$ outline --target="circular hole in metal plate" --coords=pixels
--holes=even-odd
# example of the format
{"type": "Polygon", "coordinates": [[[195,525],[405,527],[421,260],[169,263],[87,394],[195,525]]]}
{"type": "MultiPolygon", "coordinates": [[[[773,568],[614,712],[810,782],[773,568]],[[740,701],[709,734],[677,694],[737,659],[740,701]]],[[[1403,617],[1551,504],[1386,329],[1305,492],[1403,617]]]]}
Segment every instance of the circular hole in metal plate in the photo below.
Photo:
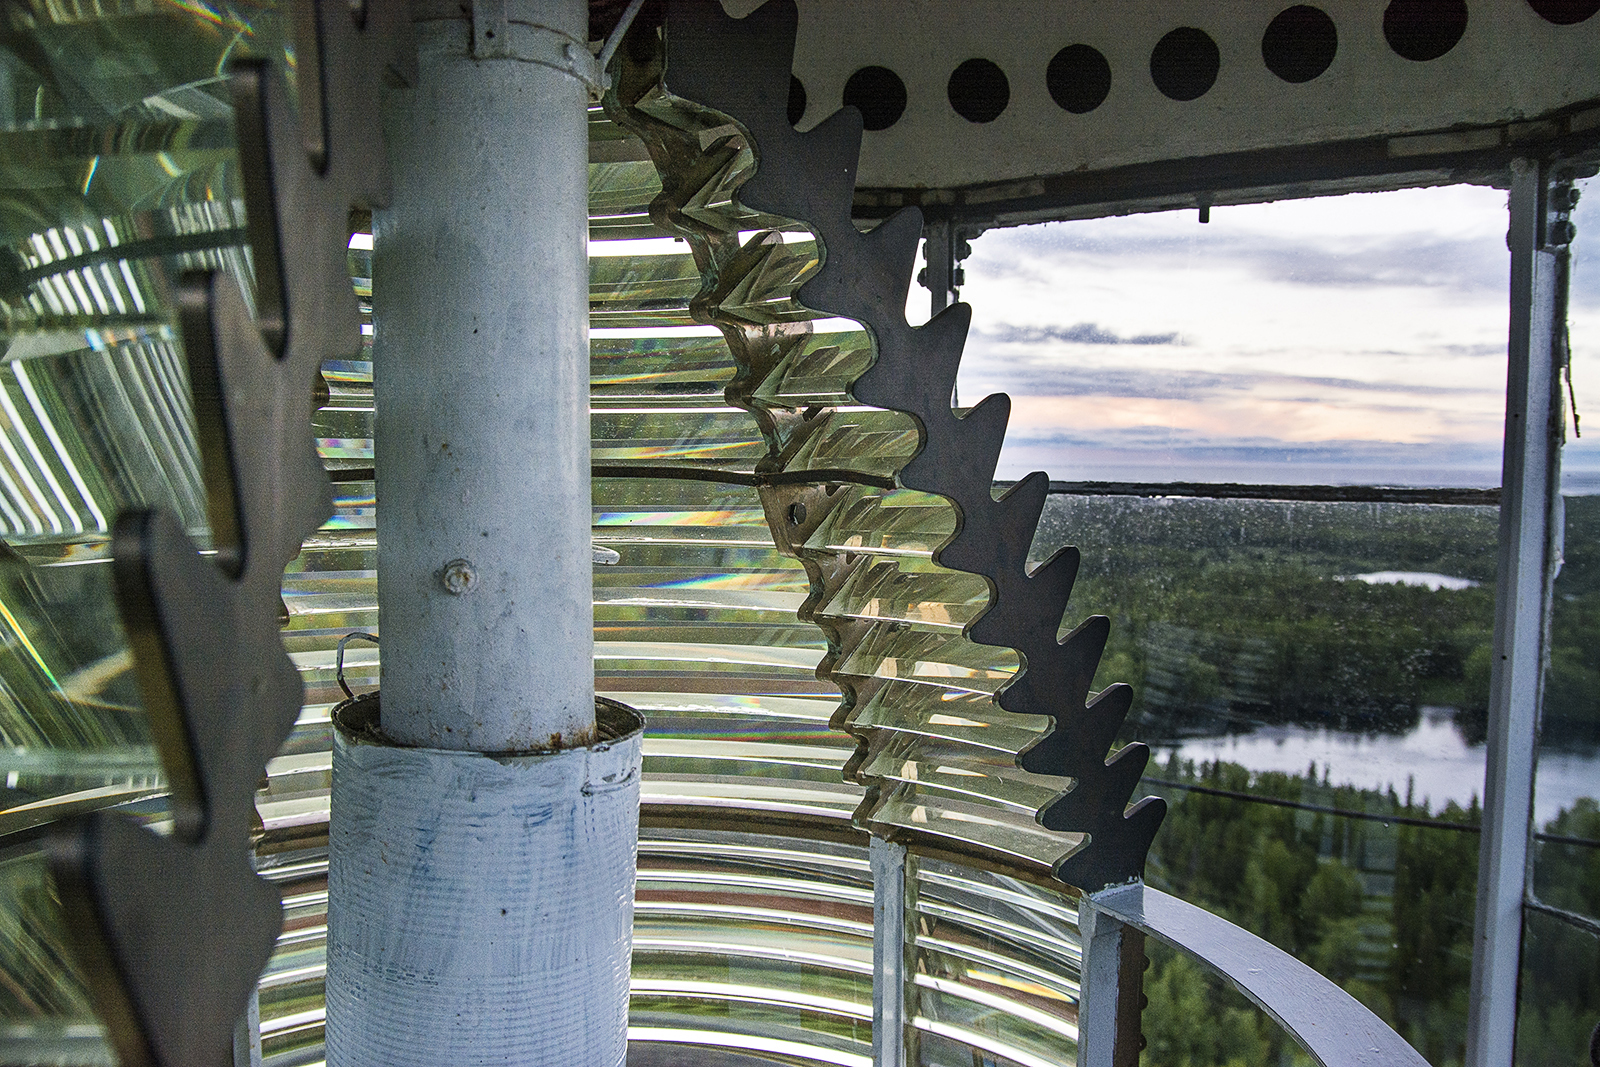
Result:
{"type": "Polygon", "coordinates": [[[1049,63],[1046,73],[1046,85],[1051,97],[1058,106],[1071,113],[1083,114],[1094,110],[1104,102],[1111,88],[1112,74],[1108,60],[1100,51],[1086,44],[1072,44],[1058,51],[1049,63]]]}
{"type": "Polygon", "coordinates": [[[1202,30],[1192,27],[1181,27],[1171,31],[1160,40],[1152,52],[1150,60],[1151,77],[1158,90],[1171,99],[1179,101],[1189,101],[1204,95],[1214,84],[1220,69],[1220,52],[1214,40],[1202,30]]]}
{"type": "Polygon", "coordinates": [[[987,59],[973,58],[962,62],[951,75],[947,83],[947,95],[952,108],[960,115],[972,123],[986,123],[998,118],[1008,105],[1010,96],[1008,79],[999,66],[987,59]]]}
{"type": "Polygon", "coordinates": [[[1454,48],[1464,34],[1468,19],[1466,0],[1392,0],[1384,12],[1383,30],[1386,41],[1396,54],[1409,60],[1421,62],[1440,58],[1454,48]]]}
{"type": "Polygon", "coordinates": [[[1328,69],[1336,55],[1338,45],[1337,30],[1332,18],[1319,8],[1304,4],[1292,6],[1279,13],[1266,28],[1261,45],[1263,60],[1270,71],[1286,82],[1303,83],[1316,78],[1328,69]]]}
{"type": "Polygon", "coordinates": [[[1600,0],[1528,0],[1529,6],[1545,20],[1558,25],[1572,25],[1585,21],[1600,10],[1600,0]]]}
{"type": "Polygon", "coordinates": [[[896,73],[882,66],[868,66],[858,70],[847,80],[843,93],[843,105],[856,107],[862,113],[864,126],[867,131],[881,131],[894,125],[904,113],[908,99],[904,83],[896,73]]]}

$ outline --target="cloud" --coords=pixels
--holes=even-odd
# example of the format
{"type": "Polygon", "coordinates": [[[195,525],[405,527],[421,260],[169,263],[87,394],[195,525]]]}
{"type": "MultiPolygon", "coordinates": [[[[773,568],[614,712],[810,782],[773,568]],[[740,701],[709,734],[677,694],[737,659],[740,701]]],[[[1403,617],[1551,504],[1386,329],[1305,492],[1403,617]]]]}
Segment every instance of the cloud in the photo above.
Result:
{"type": "Polygon", "coordinates": [[[1577,230],[1577,237],[1572,247],[1573,259],[1570,300],[1574,307],[1600,308],[1600,181],[1591,179],[1580,184],[1585,194],[1572,218],[1577,230]]]}
{"type": "Polygon", "coordinates": [[[1066,396],[1137,397],[1199,400],[1225,392],[1248,392],[1255,376],[1188,372],[1157,368],[1137,370],[1073,366],[1032,360],[1011,362],[995,358],[978,358],[963,366],[963,382],[973,388],[1008,391],[1021,396],[1066,396]]]}
{"type": "Polygon", "coordinates": [[[1202,371],[1163,367],[1112,367],[1076,364],[1056,352],[997,353],[977,345],[968,351],[962,367],[963,390],[1007,391],[1019,396],[1066,396],[1167,399],[1200,401],[1225,395],[1247,395],[1269,390],[1274,397],[1327,404],[1339,400],[1339,394],[1380,395],[1401,401],[1420,397],[1475,396],[1485,391],[1476,384],[1429,383],[1364,380],[1344,377],[1297,375],[1268,371],[1202,371]]]}
{"type": "Polygon", "coordinates": [[[1351,438],[1291,441],[1258,432],[1233,435],[1222,429],[1168,425],[1065,427],[1061,426],[1011,426],[1006,439],[1007,447],[1017,446],[1116,451],[1131,454],[1180,454],[1195,461],[1244,460],[1283,462],[1355,462],[1412,465],[1450,456],[1474,465],[1487,461],[1497,469],[1501,459],[1500,442],[1460,440],[1408,442],[1351,438]]]}
{"type": "Polygon", "coordinates": [[[1169,427],[1135,427],[1078,433],[1009,434],[999,464],[1001,478],[1018,478],[1035,469],[1047,470],[1053,478],[1146,481],[1227,481],[1292,484],[1349,484],[1488,487],[1499,484],[1500,449],[1492,444],[1437,443],[1417,444],[1340,440],[1298,444],[1257,437],[1226,438],[1169,427]]]}
{"type": "Polygon", "coordinates": [[[1106,269],[1129,270],[1140,267],[1184,271],[1202,265],[1208,270],[1231,269],[1258,279],[1317,288],[1354,289],[1402,287],[1443,288],[1457,291],[1502,292],[1507,287],[1508,265],[1504,246],[1472,238],[1454,238],[1412,233],[1384,236],[1283,238],[1257,232],[1217,233],[1199,243],[1165,234],[1128,233],[1111,236],[1030,233],[1027,228],[991,236],[991,243],[974,257],[974,267],[993,277],[1015,280],[1047,278],[1067,264],[1101,263],[1106,269]]]}
{"type": "Polygon", "coordinates": [[[1240,242],[1227,256],[1243,264],[1258,277],[1314,287],[1353,288],[1425,287],[1477,292],[1502,292],[1507,288],[1508,266],[1504,249],[1486,249],[1484,241],[1467,239],[1416,240],[1414,234],[1400,238],[1375,242],[1359,248],[1344,248],[1335,243],[1320,247],[1278,241],[1240,242]]]}
{"type": "Polygon", "coordinates": [[[1262,393],[1230,393],[1199,400],[1190,396],[1175,399],[1102,396],[1013,396],[1010,427],[1016,435],[1050,435],[1062,427],[1072,427],[1076,432],[1149,428],[1183,430],[1218,439],[1251,438],[1302,444],[1324,441],[1357,440],[1394,444],[1498,441],[1502,418],[1490,405],[1476,404],[1441,407],[1416,403],[1404,395],[1316,400],[1262,393]]]}
{"type": "MultiPolygon", "coordinates": [[[[1469,344],[1446,344],[1439,346],[1439,351],[1452,356],[1484,356],[1504,358],[1507,354],[1507,347],[1505,343],[1497,341],[1491,343],[1469,344]]],[[[1409,355],[1412,353],[1398,353],[1402,355],[1409,355]]]]}
{"type": "Polygon", "coordinates": [[[1178,332],[1141,334],[1125,338],[1090,322],[1081,322],[1068,327],[1050,326],[1026,326],[1004,325],[993,331],[974,331],[974,336],[982,336],[999,343],[1028,343],[1057,342],[1075,344],[1110,345],[1159,345],[1180,344],[1178,332]]]}

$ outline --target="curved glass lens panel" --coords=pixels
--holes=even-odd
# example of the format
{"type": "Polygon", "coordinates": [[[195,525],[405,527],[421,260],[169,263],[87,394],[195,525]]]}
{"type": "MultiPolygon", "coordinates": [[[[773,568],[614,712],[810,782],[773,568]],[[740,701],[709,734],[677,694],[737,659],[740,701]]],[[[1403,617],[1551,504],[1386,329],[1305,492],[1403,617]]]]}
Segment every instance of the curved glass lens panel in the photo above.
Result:
{"type": "Polygon", "coordinates": [[[225,66],[239,58],[263,58],[293,79],[294,56],[282,8],[275,2],[160,4],[111,1],[92,4],[25,3],[8,6],[0,40],[0,533],[7,547],[0,569],[0,734],[6,779],[0,833],[21,830],[73,808],[126,802],[161,789],[161,775],[111,590],[106,543],[112,521],[127,508],[166,508],[203,546],[209,537],[187,372],[174,323],[171,287],[185,270],[221,270],[254,292],[225,66]]]}

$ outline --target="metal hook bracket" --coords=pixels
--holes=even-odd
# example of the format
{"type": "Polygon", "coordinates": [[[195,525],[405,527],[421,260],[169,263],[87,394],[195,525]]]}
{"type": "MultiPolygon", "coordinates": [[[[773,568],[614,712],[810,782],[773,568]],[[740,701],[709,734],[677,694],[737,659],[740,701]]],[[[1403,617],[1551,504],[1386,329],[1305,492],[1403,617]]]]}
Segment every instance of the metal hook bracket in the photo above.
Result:
{"type": "Polygon", "coordinates": [[[375,645],[380,643],[378,635],[363,631],[353,631],[343,636],[338,642],[336,650],[336,681],[347,699],[354,699],[354,694],[344,679],[344,657],[347,644],[351,641],[357,639],[365,640],[375,645]]]}

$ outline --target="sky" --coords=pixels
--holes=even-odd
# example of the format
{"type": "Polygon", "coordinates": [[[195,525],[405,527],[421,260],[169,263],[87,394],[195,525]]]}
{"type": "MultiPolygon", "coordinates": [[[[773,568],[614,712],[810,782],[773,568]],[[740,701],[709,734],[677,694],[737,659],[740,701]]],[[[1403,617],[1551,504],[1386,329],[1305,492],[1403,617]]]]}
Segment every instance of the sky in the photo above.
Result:
{"type": "MultiPolygon", "coordinates": [[[[1011,394],[1014,412],[997,476],[1010,479],[1040,468],[1056,479],[1489,486],[1498,484],[1505,390],[1507,315],[1506,192],[1489,188],[1457,186],[1213,208],[1205,225],[1193,210],[992,230],[974,240],[961,295],[975,313],[957,390],[964,406],[995,390],[1011,394]]],[[[1591,181],[1579,209],[1571,321],[1577,410],[1596,412],[1591,436],[1568,444],[1568,490],[1600,490],[1600,251],[1586,261],[1585,236],[1600,250],[1600,181],[1591,181]]],[[[926,301],[926,290],[913,288],[911,303],[926,301]]]]}

